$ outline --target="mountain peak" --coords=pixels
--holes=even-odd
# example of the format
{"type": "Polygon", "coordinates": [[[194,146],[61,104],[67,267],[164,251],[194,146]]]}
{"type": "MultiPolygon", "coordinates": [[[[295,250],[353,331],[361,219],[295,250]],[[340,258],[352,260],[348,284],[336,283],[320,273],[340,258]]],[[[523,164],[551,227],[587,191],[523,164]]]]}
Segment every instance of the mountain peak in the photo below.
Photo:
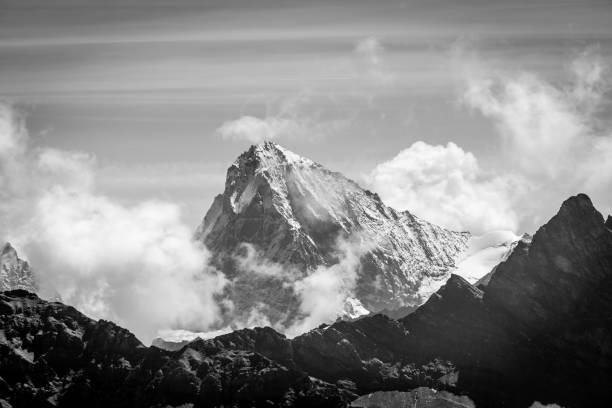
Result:
{"type": "Polygon", "coordinates": [[[16,251],[14,248],[10,243],[11,242],[7,242],[3,245],[2,249],[1,254],[4,255],[11,253],[11,254],[15,253],[16,255],[16,251]]]}
{"type": "Polygon", "coordinates": [[[455,274],[451,274],[445,285],[437,292],[442,297],[448,299],[456,299],[460,298],[465,299],[479,298],[482,296],[482,292],[462,277],[455,274]]]}
{"type": "Polygon", "coordinates": [[[606,227],[612,230],[612,215],[608,215],[607,219],[605,223],[606,227]]]}
{"type": "Polygon", "coordinates": [[[537,241],[541,241],[544,236],[548,236],[551,231],[556,231],[559,229],[565,230],[572,233],[572,236],[594,236],[600,234],[605,230],[604,225],[604,219],[601,213],[594,207],[592,202],[587,195],[581,193],[566,199],[562,204],[557,214],[546,224],[538,231],[534,237],[537,241]]]}
{"type": "Polygon", "coordinates": [[[343,259],[357,257],[354,268],[360,272],[355,287],[347,296],[359,300],[369,311],[419,305],[445,281],[459,256],[465,249],[469,234],[449,231],[412,216],[408,213],[400,213],[387,206],[375,195],[339,173],[331,171],[272,142],[250,146],[228,169],[224,192],[216,197],[195,234],[212,252],[216,263],[235,281],[235,313],[251,312],[254,302],[270,299],[264,306],[273,323],[290,315],[294,319],[299,311],[299,298],[292,284],[285,282],[289,277],[280,277],[260,276],[237,262],[236,257],[245,243],[253,247],[258,258],[278,264],[285,270],[307,275],[319,267],[330,267],[343,259]],[[347,237],[355,237],[365,245],[346,242],[347,237]]]}
{"type": "Polygon", "coordinates": [[[583,193],[578,194],[570,197],[563,202],[559,211],[559,215],[574,214],[580,215],[586,213],[591,213],[596,212],[591,200],[587,195],[583,193]]]}
{"type": "Polygon", "coordinates": [[[291,165],[313,166],[315,163],[309,159],[303,157],[271,141],[267,141],[255,145],[251,145],[249,149],[239,156],[234,165],[240,168],[242,163],[257,163],[258,167],[268,168],[280,166],[291,165]]]}

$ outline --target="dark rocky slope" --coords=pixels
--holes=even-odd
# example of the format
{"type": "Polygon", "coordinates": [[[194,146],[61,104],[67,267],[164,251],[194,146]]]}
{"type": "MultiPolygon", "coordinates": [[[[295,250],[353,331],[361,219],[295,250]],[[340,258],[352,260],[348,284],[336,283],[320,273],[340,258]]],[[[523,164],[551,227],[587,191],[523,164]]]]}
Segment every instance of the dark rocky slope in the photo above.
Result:
{"type": "Polygon", "coordinates": [[[480,406],[528,406],[535,400],[558,403],[564,406],[610,406],[612,400],[612,340],[612,232],[586,195],[577,195],[564,202],[559,212],[529,240],[521,241],[507,260],[498,266],[488,285],[481,290],[455,275],[417,311],[398,321],[379,315],[319,328],[289,341],[278,335],[267,334],[272,338],[265,342],[244,339],[261,339],[261,331],[245,331],[229,334],[215,340],[241,348],[256,350],[273,359],[298,367],[323,380],[351,379],[358,393],[387,389],[409,389],[422,384],[469,394],[480,406]],[[283,347],[275,347],[270,351],[272,343],[281,343],[283,347]]]}
{"type": "Polygon", "coordinates": [[[612,407],[612,231],[585,195],[577,195],[564,202],[558,214],[535,234],[532,241],[521,241],[507,260],[498,266],[488,285],[478,289],[455,275],[419,309],[399,321],[380,315],[320,327],[291,340],[269,328],[241,330],[209,340],[197,340],[175,352],[143,347],[130,333],[110,323],[89,320],[71,307],[45,302],[22,291],[7,292],[0,297],[0,396],[15,406],[160,406],[190,403],[198,406],[343,406],[357,395],[380,390],[407,390],[425,386],[468,396],[480,407],[529,407],[535,400],[570,407],[612,407]]]}
{"type": "Polygon", "coordinates": [[[27,407],[128,407],[175,406],[191,402],[199,407],[228,406],[342,406],[356,395],[345,389],[310,377],[303,372],[280,364],[252,351],[223,348],[211,343],[197,342],[176,353],[167,352],[154,347],[146,348],[128,331],[106,321],[95,321],[86,317],[73,308],[60,303],[43,301],[35,295],[22,290],[0,293],[0,406],[27,407]]]}

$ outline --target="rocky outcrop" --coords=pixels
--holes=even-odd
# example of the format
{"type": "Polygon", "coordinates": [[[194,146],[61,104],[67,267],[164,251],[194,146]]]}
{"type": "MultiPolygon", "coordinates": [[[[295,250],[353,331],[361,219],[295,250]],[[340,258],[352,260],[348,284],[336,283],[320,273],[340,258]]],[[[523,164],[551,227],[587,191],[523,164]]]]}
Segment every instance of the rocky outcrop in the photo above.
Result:
{"type": "Polygon", "coordinates": [[[27,262],[19,258],[17,252],[10,243],[6,243],[2,248],[0,254],[0,291],[4,291],[18,289],[23,289],[32,292],[36,292],[38,288],[34,275],[27,262]]]}
{"type": "MultiPolygon", "coordinates": [[[[223,338],[208,342],[199,340],[173,353],[154,347],[146,348],[128,331],[106,321],[93,321],[72,308],[59,303],[41,300],[35,295],[22,290],[0,293],[0,400],[5,406],[20,407],[131,407],[176,406],[187,403],[200,407],[235,406],[262,406],[331,407],[342,406],[355,397],[350,389],[337,384],[333,385],[309,376],[303,371],[285,366],[256,352],[246,349],[261,347],[280,357],[279,350],[267,347],[268,340],[282,337],[269,329],[256,330],[242,347],[223,338]]],[[[237,332],[233,341],[241,336],[237,332]]]]}
{"type": "Polygon", "coordinates": [[[449,231],[420,219],[408,212],[399,212],[385,205],[379,197],[339,174],[270,142],[251,147],[228,168],[224,193],[217,196],[196,233],[196,238],[204,243],[214,253],[217,264],[233,279],[232,296],[238,313],[248,314],[255,306],[267,316],[273,324],[280,321],[287,324],[299,313],[299,303],[292,286],[286,284],[287,275],[294,278],[308,275],[319,266],[328,266],[337,263],[345,256],[337,240],[347,240],[351,246],[356,242],[361,246],[350,254],[359,258],[359,275],[354,290],[355,300],[369,311],[419,305],[447,279],[457,258],[465,249],[469,234],[449,231]],[[245,256],[244,243],[253,245],[261,261],[280,265],[283,274],[259,273],[237,262],[236,257],[245,256]]]}

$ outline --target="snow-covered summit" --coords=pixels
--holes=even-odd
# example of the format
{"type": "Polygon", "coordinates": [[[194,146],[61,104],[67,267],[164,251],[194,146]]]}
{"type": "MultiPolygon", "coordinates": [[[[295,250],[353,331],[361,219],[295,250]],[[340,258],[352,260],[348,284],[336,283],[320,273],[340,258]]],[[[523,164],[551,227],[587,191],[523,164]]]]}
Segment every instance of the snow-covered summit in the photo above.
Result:
{"type": "Polygon", "coordinates": [[[356,267],[342,273],[357,275],[350,293],[370,311],[420,304],[445,281],[459,256],[466,248],[469,233],[449,231],[421,219],[408,212],[399,212],[385,205],[376,194],[360,187],[357,183],[310,160],[302,157],[274,143],[268,142],[248,148],[228,169],[224,192],[217,196],[196,232],[196,237],[211,249],[218,262],[234,280],[234,288],[243,286],[246,292],[237,297],[238,307],[250,310],[255,302],[264,302],[272,315],[280,319],[298,312],[295,306],[296,296],[287,285],[271,283],[269,274],[263,279],[237,270],[231,259],[243,243],[253,244],[262,260],[282,265],[287,269],[307,275],[319,266],[330,266],[341,262],[347,257],[357,257],[356,267]]]}

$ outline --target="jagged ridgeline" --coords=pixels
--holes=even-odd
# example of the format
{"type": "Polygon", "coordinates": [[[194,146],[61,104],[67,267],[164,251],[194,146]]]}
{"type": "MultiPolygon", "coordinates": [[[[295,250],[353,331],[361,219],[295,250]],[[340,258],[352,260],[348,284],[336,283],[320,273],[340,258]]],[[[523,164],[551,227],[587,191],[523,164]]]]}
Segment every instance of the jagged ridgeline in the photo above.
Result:
{"type": "Polygon", "coordinates": [[[508,258],[495,269],[488,283],[478,288],[455,274],[415,312],[397,321],[379,314],[352,321],[340,321],[290,339],[270,328],[244,329],[208,340],[197,339],[172,352],[142,345],[131,333],[109,322],[89,319],[71,307],[42,300],[22,290],[0,293],[0,407],[161,407],[170,406],[211,407],[345,407],[360,395],[387,389],[412,392],[358,399],[357,406],[367,401],[408,401],[417,407],[442,406],[529,407],[535,401],[570,407],[612,407],[612,229],[584,194],[566,199],[558,213],[529,240],[519,241],[508,258]],[[418,388],[422,386],[445,391],[438,393],[418,388]],[[460,405],[431,405],[446,402],[460,405]]]}
{"type": "Polygon", "coordinates": [[[232,297],[239,313],[247,313],[256,304],[263,305],[264,311],[275,323],[296,315],[298,304],[293,291],[278,275],[255,273],[242,263],[236,262],[236,256],[244,255],[244,243],[252,244],[258,259],[280,265],[287,274],[307,274],[320,266],[330,266],[342,261],[347,245],[360,246],[350,254],[358,258],[358,277],[348,306],[375,311],[418,306],[447,279],[461,253],[466,249],[470,233],[450,231],[425,221],[408,212],[397,211],[385,205],[378,196],[339,174],[270,142],[250,147],[228,169],[224,192],[216,197],[196,233],[196,238],[201,241],[213,252],[217,265],[234,281],[232,297]]]}

